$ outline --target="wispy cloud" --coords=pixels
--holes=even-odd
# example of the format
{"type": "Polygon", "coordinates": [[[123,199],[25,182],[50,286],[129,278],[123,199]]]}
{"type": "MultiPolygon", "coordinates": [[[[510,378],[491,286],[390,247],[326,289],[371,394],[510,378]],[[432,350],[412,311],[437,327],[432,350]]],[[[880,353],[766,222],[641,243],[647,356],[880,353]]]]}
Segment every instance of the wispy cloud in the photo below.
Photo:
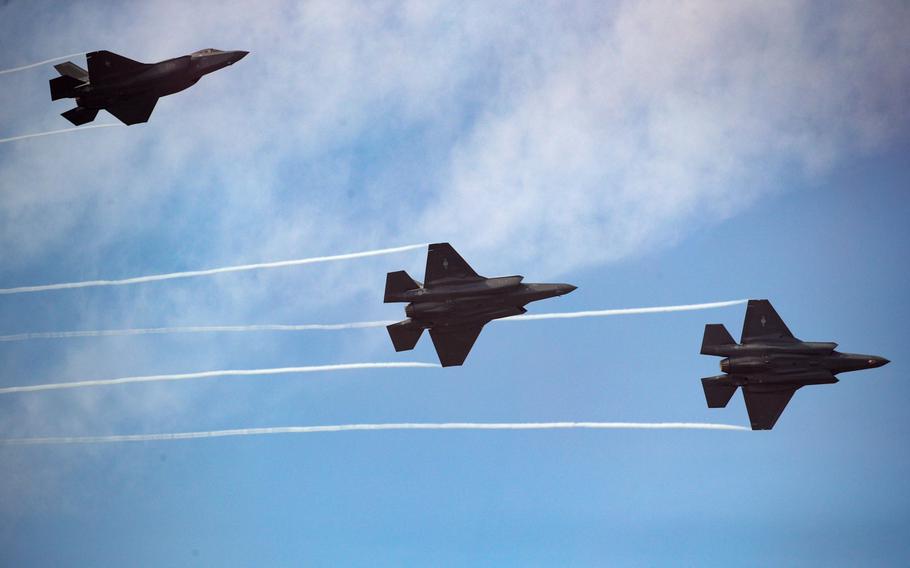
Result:
{"type": "MultiPolygon", "coordinates": [[[[228,253],[245,258],[287,254],[315,236],[334,247],[400,240],[451,240],[481,258],[494,254],[502,264],[536,261],[547,274],[616,259],[679,239],[689,228],[738,212],[763,193],[778,191],[785,166],[809,175],[822,174],[839,154],[876,147],[907,123],[901,95],[910,83],[907,69],[890,56],[908,47],[899,23],[907,21],[906,6],[885,8],[844,5],[823,12],[804,5],[633,2],[591,12],[524,3],[468,3],[455,10],[443,3],[278,3],[253,13],[238,6],[181,5],[177,23],[166,6],[139,7],[104,15],[118,31],[83,39],[146,61],[175,55],[208,43],[253,50],[248,60],[162,102],[151,125],[90,142],[103,160],[78,160],[62,176],[41,166],[49,153],[66,156],[73,143],[61,140],[51,147],[19,149],[0,170],[6,190],[3,196],[3,241],[24,254],[3,259],[16,265],[64,243],[79,218],[96,218],[97,233],[81,246],[99,250],[159,223],[161,203],[183,192],[222,196],[218,201],[184,199],[177,221],[207,214],[214,233],[199,256],[228,262],[228,253]],[[413,187],[420,177],[400,173],[414,157],[393,154],[380,163],[366,163],[376,178],[358,180],[352,168],[365,139],[378,128],[388,138],[414,134],[441,156],[423,176],[428,185],[413,187]],[[39,240],[27,234],[39,214],[52,220],[39,240]],[[99,209],[90,208],[113,191],[122,195],[99,209]],[[302,186],[289,193],[292,172],[302,172],[302,186]],[[338,228],[357,225],[356,235],[338,228]],[[356,188],[358,200],[345,199],[356,188]]],[[[65,34],[75,44],[99,13],[74,7],[65,34]]]]}
{"type": "Polygon", "coordinates": [[[455,147],[448,186],[423,214],[423,228],[458,235],[473,249],[493,249],[522,261],[543,261],[552,272],[614,260],[677,240],[695,226],[726,217],[746,207],[759,195],[780,190],[785,174],[822,175],[840,155],[877,146],[907,126],[908,109],[900,100],[910,82],[910,70],[893,65],[894,56],[910,44],[895,22],[908,22],[907,8],[893,5],[894,10],[841,4],[836,11],[815,10],[808,4],[751,2],[722,5],[703,2],[626,2],[598,34],[583,41],[551,67],[540,67],[532,84],[500,95],[471,132],[455,147]]]}
{"type": "MultiPolygon", "coordinates": [[[[275,2],[252,12],[241,2],[208,3],[56,8],[37,34],[15,28],[17,4],[5,6],[4,30],[22,49],[4,66],[58,52],[107,48],[148,62],[209,46],[251,50],[249,58],[160,103],[148,125],[80,133],[80,140],[54,136],[37,143],[5,145],[0,160],[0,253],[6,287],[25,281],[76,281],[322,254],[325,250],[360,250],[379,243],[449,240],[478,266],[502,267],[503,273],[532,264],[537,278],[626,257],[682,238],[694,227],[737,213],[763,193],[781,191],[783,170],[822,176],[840,154],[877,149],[906,127],[910,71],[894,54],[908,51],[906,4],[840,5],[821,11],[809,3],[687,3],[634,2],[568,9],[541,2],[464,3],[457,8],[442,2],[275,2]]],[[[362,318],[385,319],[378,299],[386,270],[421,268],[422,254],[403,262],[326,266],[318,271],[286,271],[133,289],[118,295],[81,296],[71,315],[82,327],[119,328],[169,327],[189,322],[286,321],[289,316],[326,319],[340,306],[356,300],[362,318]]],[[[0,105],[0,121],[13,132],[52,129],[67,104],[48,103],[46,77],[35,69],[4,76],[15,104],[0,105]]],[[[22,332],[20,319],[7,321],[13,333],[22,332]]]]}

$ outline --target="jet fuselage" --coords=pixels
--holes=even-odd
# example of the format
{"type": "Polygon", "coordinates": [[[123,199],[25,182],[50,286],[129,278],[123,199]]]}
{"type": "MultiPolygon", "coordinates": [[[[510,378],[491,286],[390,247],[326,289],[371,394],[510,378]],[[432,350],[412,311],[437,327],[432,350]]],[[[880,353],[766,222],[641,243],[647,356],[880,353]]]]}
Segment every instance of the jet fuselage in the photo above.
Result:
{"type": "Polygon", "coordinates": [[[139,96],[161,97],[183,91],[196,83],[204,75],[231,65],[245,56],[247,51],[216,52],[205,54],[183,56],[148,65],[145,67],[109,76],[102,81],[93,81],[74,88],[74,97],[80,107],[101,109],[120,101],[139,96]]]}
{"type": "Polygon", "coordinates": [[[826,371],[832,375],[839,373],[880,367],[888,362],[885,358],[871,355],[844,353],[833,351],[833,347],[825,349],[813,347],[823,345],[836,345],[832,343],[817,344],[794,344],[792,349],[782,349],[776,345],[739,345],[739,353],[726,357],[720,361],[720,368],[722,372],[732,376],[733,382],[740,385],[752,383],[792,383],[804,385],[834,383],[836,379],[820,376],[819,371],[826,371]]]}
{"type": "Polygon", "coordinates": [[[406,292],[401,301],[411,301],[405,308],[405,313],[414,323],[426,328],[454,323],[458,324],[479,321],[484,321],[517,315],[524,313],[524,306],[531,302],[567,294],[576,288],[572,285],[564,284],[520,284],[521,276],[493,278],[478,282],[459,285],[454,284],[430,289],[422,288],[406,292]]]}

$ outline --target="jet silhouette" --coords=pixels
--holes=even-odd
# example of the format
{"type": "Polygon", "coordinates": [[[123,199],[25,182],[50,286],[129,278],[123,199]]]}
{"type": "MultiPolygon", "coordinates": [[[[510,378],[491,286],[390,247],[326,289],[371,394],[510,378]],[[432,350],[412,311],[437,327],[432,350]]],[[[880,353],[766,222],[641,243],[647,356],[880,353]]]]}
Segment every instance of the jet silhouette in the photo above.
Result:
{"type": "Polygon", "coordinates": [[[736,343],[722,324],[708,324],[705,328],[701,354],[726,357],[719,362],[723,375],[701,379],[708,407],[713,408],[725,407],[738,387],[742,387],[745,403],[753,430],[771,430],[796,390],[808,385],[837,383],[836,373],[880,367],[888,363],[887,359],[877,356],[836,352],[837,344],[832,342],[804,342],[794,337],[768,300],[749,300],[740,343],[736,343]]]}
{"type": "Polygon", "coordinates": [[[387,274],[384,302],[409,302],[404,311],[409,319],[387,326],[395,351],[412,350],[424,330],[428,328],[442,367],[462,365],[485,324],[495,319],[518,315],[525,313],[525,305],[534,301],[566,294],[577,288],[568,284],[522,284],[522,276],[487,278],[478,275],[448,243],[429,244],[424,283],[415,282],[404,270],[387,274]]]}
{"type": "Polygon", "coordinates": [[[52,100],[75,98],[77,106],[61,115],[77,126],[93,121],[100,109],[106,110],[127,125],[147,122],[159,98],[181,91],[193,85],[204,75],[233,64],[247,55],[246,51],[222,51],[215,49],[204,49],[191,54],[151,64],[141,63],[108,51],[95,51],[87,54],[88,71],[69,61],[54,66],[61,76],[49,81],[52,100]]]}

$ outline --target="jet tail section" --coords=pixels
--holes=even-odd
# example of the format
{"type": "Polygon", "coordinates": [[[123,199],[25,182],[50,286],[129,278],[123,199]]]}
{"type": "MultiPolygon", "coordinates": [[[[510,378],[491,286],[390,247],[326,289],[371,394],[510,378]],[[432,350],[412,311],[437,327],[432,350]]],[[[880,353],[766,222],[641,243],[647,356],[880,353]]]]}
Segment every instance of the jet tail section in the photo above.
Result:
{"type": "Polygon", "coordinates": [[[60,76],[49,81],[51,97],[53,101],[65,98],[71,98],[75,96],[75,88],[84,83],[84,82],[70,76],[60,76]]]}
{"type": "Polygon", "coordinates": [[[415,324],[410,319],[386,326],[394,347],[397,352],[411,350],[415,347],[423,332],[423,328],[415,324]]]}
{"type": "Polygon", "coordinates": [[[722,355],[724,350],[719,348],[735,345],[735,341],[723,324],[706,324],[701,350],[701,354],[710,355],[722,355]]]}
{"type": "Polygon", "coordinates": [[[77,107],[61,114],[65,118],[75,125],[78,126],[91,122],[95,119],[99,109],[92,109],[81,107],[77,107]]]}
{"type": "Polygon", "coordinates": [[[398,271],[388,273],[386,283],[384,299],[384,303],[403,301],[399,299],[400,294],[412,290],[420,288],[420,284],[411,278],[406,271],[398,271]]]}
{"type": "Polygon", "coordinates": [[[701,378],[707,404],[709,408],[725,408],[737,389],[737,385],[731,382],[727,376],[722,376],[701,378]]]}

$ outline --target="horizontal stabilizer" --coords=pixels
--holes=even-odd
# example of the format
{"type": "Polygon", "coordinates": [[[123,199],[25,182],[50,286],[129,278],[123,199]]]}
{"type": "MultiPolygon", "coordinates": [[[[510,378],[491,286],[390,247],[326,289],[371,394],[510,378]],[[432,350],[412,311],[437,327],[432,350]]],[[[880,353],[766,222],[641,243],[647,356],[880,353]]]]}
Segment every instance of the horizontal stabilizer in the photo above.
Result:
{"type": "Polygon", "coordinates": [[[74,63],[69,61],[54,65],[55,68],[61,76],[70,77],[81,82],[89,82],[89,75],[87,71],[74,63]]]}
{"type": "Polygon", "coordinates": [[[727,376],[720,376],[718,377],[710,377],[701,379],[706,399],[708,408],[725,408],[737,389],[737,385],[731,382],[727,376]]]}
{"type": "Polygon", "coordinates": [[[405,320],[394,324],[388,325],[387,329],[394,347],[397,352],[411,350],[415,347],[423,332],[423,328],[414,324],[409,320],[405,320]]]}
{"type": "Polygon", "coordinates": [[[77,107],[61,114],[65,118],[75,125],[79,126],[93,121],[98,113],[98,109],[92,109],[81,107],[77,107]]]}
{"type": "Polygon", "coordinates": [[[397,271],[388,273],[386,283],[384,301],[386,303],[400,301],[398,298],[401,293],[420,288],[420,284],[411,278],[406,271],[397,271]]]}
{"type": "Polygon", "coordinates": [[[65,98],[73,98],[75,95],[75,88],[84,83],[85,82],[69,76],[62,76],[50,80],[49,82],[51,95],[51,100],[57,100],[65,98]]]}
{"type": "Polygon", "coordinates": [[[719,354],[716,348],[726,346],[735,345],[736,343],[723,324],[707,324],[705,328],[701,350],[701,354],[711,355],[715,355],[719,354]]]}

